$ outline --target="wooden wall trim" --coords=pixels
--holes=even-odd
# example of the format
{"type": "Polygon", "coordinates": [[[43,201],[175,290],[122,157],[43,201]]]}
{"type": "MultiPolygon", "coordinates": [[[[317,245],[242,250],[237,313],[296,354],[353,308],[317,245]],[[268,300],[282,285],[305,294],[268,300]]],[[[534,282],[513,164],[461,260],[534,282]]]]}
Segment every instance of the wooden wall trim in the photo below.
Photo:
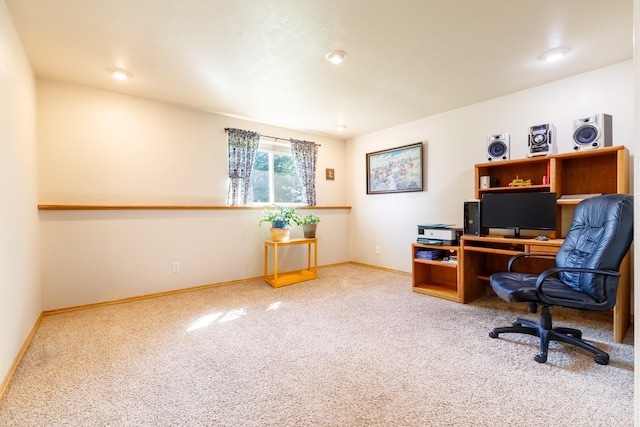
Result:
{"type": "MultiPolygon", "coordinates": [[[[259,210],[268,209],[272,206],[224,206],[202,205],[87,205],[65,204],[38,204],[38,210],[129,210],[259,210]]],[[[305,210],[351,209],[351,206],[298,206],[296,209],[305,210]]]]}
{"type": "Polygon", "coordinates": [[[5,377],[0,385],[0,401],[2,400],[7,391],[10,382],[17,368],[21,362],[41,323],[44,313],[41,313],[32,328],[30,332],[18,353],[15,358],[13,363],[10,368],[5,377]]]}

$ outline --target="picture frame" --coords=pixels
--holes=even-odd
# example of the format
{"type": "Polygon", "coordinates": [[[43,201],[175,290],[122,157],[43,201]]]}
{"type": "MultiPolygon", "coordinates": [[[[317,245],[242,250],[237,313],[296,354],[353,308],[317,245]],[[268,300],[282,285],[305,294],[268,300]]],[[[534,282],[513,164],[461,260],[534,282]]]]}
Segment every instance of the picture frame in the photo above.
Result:
{"type": "Polygon", "coordinates": [[[366,176],[367,194],[376,194],[423,191],[423,144],[420,142],[412,144],[398,147],[369,153],[366,154],[366,176]]]}
{"type": "Polygon", "coordinates": [[[335,173],[333,168],[326,168],[326,180],[334,180],[335,178],[335,173]]]}

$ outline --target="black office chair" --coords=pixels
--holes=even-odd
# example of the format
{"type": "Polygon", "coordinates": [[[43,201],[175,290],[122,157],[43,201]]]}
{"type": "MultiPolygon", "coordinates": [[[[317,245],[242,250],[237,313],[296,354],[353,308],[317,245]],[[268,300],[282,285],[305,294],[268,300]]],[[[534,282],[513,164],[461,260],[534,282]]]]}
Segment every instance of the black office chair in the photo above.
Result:
{"type": "Polygon", "coordinates": [[[514,263],[519,259],[530,256],[541,257],[552,257],[554,255],[527,253],[512,257],[508,263],[508,272],[495,273],[490,276],[490,284],[497,295],[507,302],[529,302],[529,312],[536,313],[539,304],[542,308],[539,323],[519,318],[509,327],[496,328],[488,334],[492,339],[504,333],[522,333],[540,337],[540,350],[533,360],[542,363],[547,361],[549,342],[553,340],[564,342],[594,353],[596,362],[602,365],[609,364],[609,354],[582,340],[582,332],[577,329],[552,326],[551,306],[561,306],[579,309],[600,311],[609,310],[615,305],[620,265],[631,244],[633,236],[633,196],[618,194],[608,194],[583,200],[576,207],[572,224],[563,244],[555,256],[555,266],[538,275],[513,272],[514,263]]]}

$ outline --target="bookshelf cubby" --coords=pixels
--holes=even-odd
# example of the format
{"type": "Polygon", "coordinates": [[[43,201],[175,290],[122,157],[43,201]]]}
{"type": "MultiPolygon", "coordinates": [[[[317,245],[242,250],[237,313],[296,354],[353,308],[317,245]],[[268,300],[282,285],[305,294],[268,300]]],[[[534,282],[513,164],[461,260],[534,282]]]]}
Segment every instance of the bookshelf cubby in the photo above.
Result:
{"type": "Polygon", "coordinates": [[[442,251],[450,256],[452,255],[458,257],[459,253],[459,246],[441,245],[434,245],[415,243],[412,246],[412,285],[413,291],[450,300],[457,302],[463,302],[462,297],[462,291],[459,285],[458,270],[457,263],[447,262],[442,259],[435,259],[431,260],[418,258],[416,252],[420,250],[435,250],[442,251]]]}

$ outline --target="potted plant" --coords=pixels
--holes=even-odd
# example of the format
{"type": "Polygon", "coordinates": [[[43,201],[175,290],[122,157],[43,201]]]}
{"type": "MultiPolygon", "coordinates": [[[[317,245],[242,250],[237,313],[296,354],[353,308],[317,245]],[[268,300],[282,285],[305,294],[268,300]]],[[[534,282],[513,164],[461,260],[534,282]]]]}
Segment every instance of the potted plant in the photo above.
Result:
{"type": "Polygon", "coordinates": [[[290,233],[290,229],[298,225],[302,224],[302,217],[295,209],[295,207],[284,207],[276,205],[274,209],[268,209],[264,210],[262,218],[259,223],[267,222],[271,224],[271,229],[272,240],[275,242],[283,242],[289,240],[290,233]]]}
{"type": "Polygon", "coordinates": [[[303,230],[304,236],[306,238],[315,238],[316,234],[317,224],[320,222],[320,218],[314,214],[310,213],[303,217],[301,222],[303,230]]]}

